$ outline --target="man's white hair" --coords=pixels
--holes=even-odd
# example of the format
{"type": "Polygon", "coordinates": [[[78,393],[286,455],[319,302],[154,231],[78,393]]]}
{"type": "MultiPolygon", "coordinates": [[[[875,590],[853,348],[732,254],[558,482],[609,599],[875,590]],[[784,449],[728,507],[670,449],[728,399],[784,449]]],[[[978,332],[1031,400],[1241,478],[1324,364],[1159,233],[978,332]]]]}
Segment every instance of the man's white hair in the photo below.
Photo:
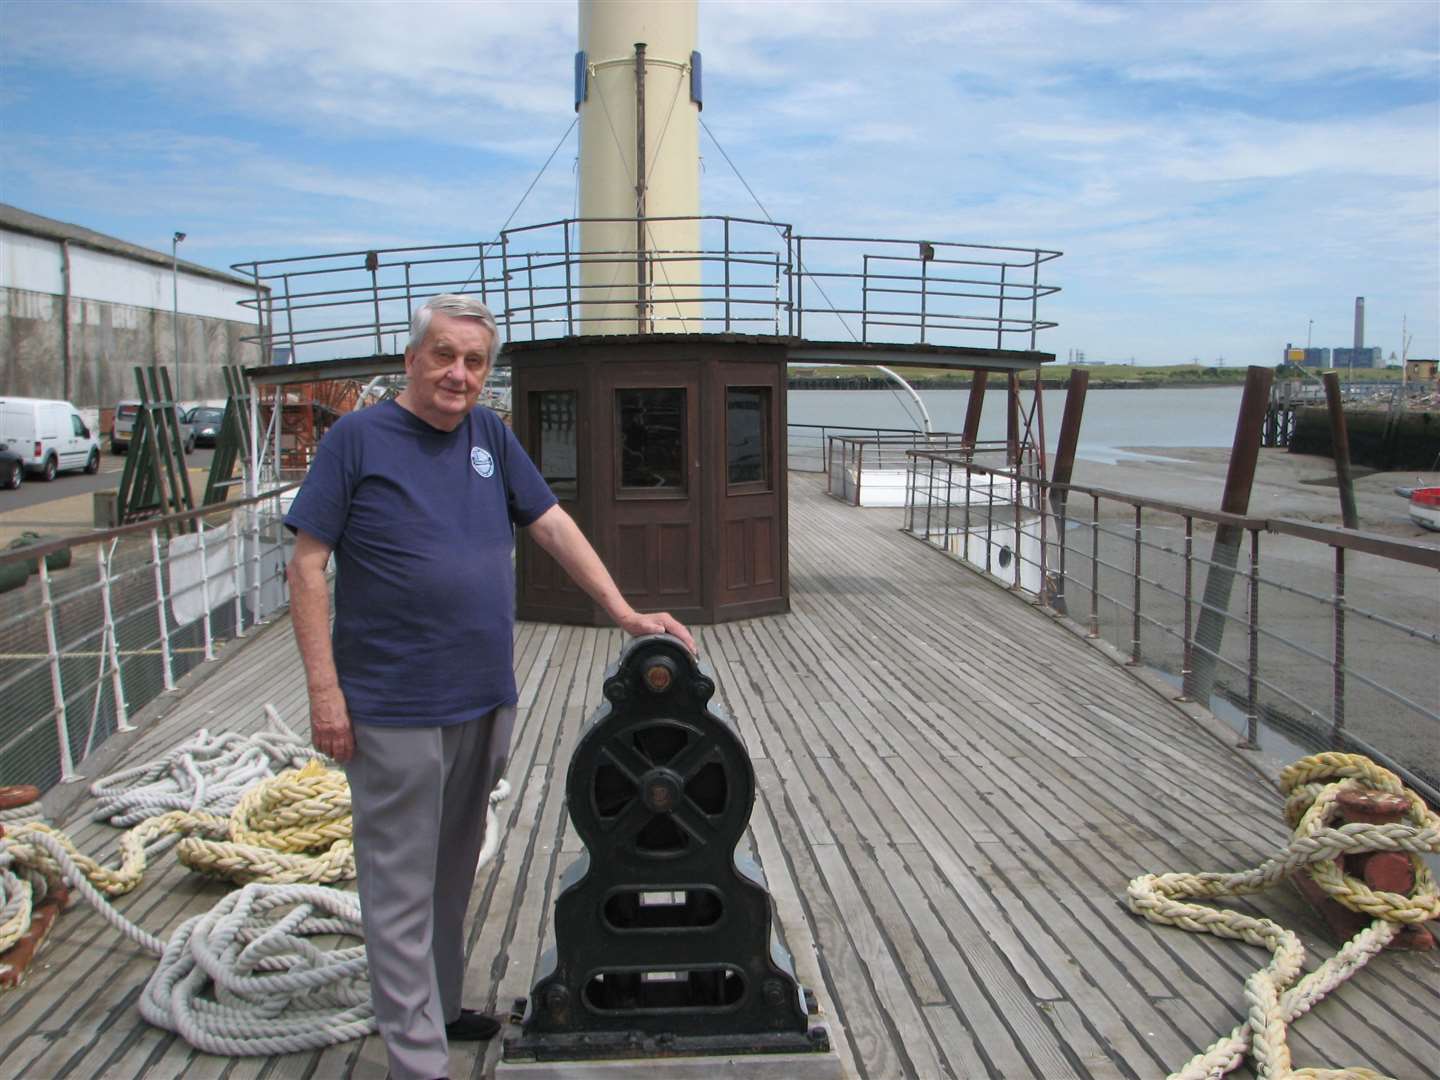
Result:
{"type": "Polygon", "coordinates": [[[412,314],[411,331],[408,348],[418,348],[422,342],[428,329],[433,313],[437,312],[452,317],[478,319],[489,332],[490,342],[488,365],[493,367],[499,351],[500,341],[497,324],[491,311],[483,302],[471,296],[456,294],[441,294],[433,297],[412,314]]]}

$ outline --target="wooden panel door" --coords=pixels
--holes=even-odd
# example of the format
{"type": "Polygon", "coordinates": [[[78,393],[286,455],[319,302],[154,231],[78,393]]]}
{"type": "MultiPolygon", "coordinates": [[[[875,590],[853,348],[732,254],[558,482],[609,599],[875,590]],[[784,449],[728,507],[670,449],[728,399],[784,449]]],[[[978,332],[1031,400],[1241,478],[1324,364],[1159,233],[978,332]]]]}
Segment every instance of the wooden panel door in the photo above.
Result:
{"type": "Polygon", "coordinates": [[[698,613],[702,605],[701,542],[702,506],[699,430],[700,384],[695,363],[675,362],[659,365],[612,364],[602,370],[598,421],[607,427],[595,445],[608,460],[610,479],[610,518],[606,532],[606,559],[624,596],[638,609],[698,613]]]}
{"type": "Polygon", "coordinates": [[[716,609],[772,601],[783,594],[785,567],[783,434],[780,427],[784,393],[774,374],[774,366],[727,364],[720,366],[719,424],[715,482],[718,489],[718,549],[716,593],[716,609]]]}

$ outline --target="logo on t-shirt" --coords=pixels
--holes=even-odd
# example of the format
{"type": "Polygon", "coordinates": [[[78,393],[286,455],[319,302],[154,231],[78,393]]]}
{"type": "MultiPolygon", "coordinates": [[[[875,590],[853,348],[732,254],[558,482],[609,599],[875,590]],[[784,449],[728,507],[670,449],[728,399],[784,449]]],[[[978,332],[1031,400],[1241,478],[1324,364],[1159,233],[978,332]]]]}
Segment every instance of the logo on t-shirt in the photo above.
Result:
{"type": "Polygon", "coordinates": [[[494,459],[488,451],[479,447],[472,447],[470,454],[470,462],[477,474],[484,478],[490,478],[494,472],[494,459]]]}

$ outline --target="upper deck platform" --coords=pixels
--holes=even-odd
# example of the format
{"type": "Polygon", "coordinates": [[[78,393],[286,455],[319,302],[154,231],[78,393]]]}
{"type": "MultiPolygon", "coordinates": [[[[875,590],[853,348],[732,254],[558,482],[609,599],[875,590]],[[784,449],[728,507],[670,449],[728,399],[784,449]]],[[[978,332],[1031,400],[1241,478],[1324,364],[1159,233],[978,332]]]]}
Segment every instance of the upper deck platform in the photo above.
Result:
{"type": "Polygon", "coordinates": [[[1037,351],[1038,333],[1058,324],[1043,317],[1039,304],[1060,288],[1040,275],[1060,251],[918,239],[804,235],[787,223],[713,215],[696,218],[566,219],[502,230],[494,240],[299,256],[237,264],[233,269],[255,282],[256,339],[265,356],[281,364],[395,358],[401,353],[412,311],[431,296],[445,292],[473,294],[490,305],[506,343],[620,334],[740,335],[787,339],[796,360],[809,363],[916,364],[1011,369],[1034,366],[1054,355],[1037,351]],[[661,223],[684,223],[698,238],[694,248],[579,251],[581,225],[623,223],[642,232],[661,223]]]}
{"type": "MultiPolygon", "coordinates": [[[[1117,904],[1128,878],[1146,871],[1252,868],[1285,841],[1279,796],[1224,730],[1196,718],[1035,608],[898,531],[899,512],[852,510],[824,496],[814,477],[792,478],[791,613],[699,629],[696,637],[754,759],[759,790],[749,836],[778,904],[778,923],[805,983],[816,990],[849,1077],[1151,1078],[1164,1075],[1235,1024],[1243,1013],[1242,980],[1268,958],[1251,947],[1144,924],[1117,904]]],[[[579,849],[564,810],[565,766],[583,723],[600,701],[601,674],[623,644],[617,630],[520,624],[515,645],[521,701],[500,853],[476,883],[468,964],[470,1004],[501,1009],[529,990],[540,952],[549,943],[556,880],[579,849]]],[[[206,1056],[140,1020],[135,1003],[154,962],[82,906],[63,916],[24,991],[0,996],[0,1077],[383,1078],[386,1058],[377,1038],[294,1057],[227,1059],[206,1056]]],[[[1440,1051],[1440,962],[1435,955],[1385,953],[1291,1029],[1296,1066],[1368,1065],[1397,1077],[1430,1076],[1440,1051]]],[[[114,737],[83,769],[89,775],[154,759],[195,731],[259,728],[268,701],[297,729],[306,723],[304,680],[286,619],[280,619],[137,717],[138,735],[114,737]]],[[[120,909],[160,936],[219,899],[225,888],[187,873],[167,854],[120,909]]],[[[1314,959],[1333,952],[1312,912],[1286,887],[1239,904],[1298,931],[1314,959]]],[[[89,822],[78,784],[46,800],[87,852],[114,852],[118,831],[89,822]]],[[[452,1077],[488,1076],[499,1049],[455,1048],[452,1077]]]]}

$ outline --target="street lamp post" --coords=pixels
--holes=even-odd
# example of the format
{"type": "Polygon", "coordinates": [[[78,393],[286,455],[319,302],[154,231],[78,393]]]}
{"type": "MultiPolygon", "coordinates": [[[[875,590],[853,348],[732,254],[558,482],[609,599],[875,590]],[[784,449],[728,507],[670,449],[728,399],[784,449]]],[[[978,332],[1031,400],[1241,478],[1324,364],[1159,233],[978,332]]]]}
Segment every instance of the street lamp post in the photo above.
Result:
{"type": "Polygon", "coordinates": [[[177,404],[180,397],[181,372],[178,325],[178,244],[186,239],[187,233],[180,231],[175,231],[172,238],[172,291],[173,311],[172,322],[175,375],[174,392],[177,404]]]}

